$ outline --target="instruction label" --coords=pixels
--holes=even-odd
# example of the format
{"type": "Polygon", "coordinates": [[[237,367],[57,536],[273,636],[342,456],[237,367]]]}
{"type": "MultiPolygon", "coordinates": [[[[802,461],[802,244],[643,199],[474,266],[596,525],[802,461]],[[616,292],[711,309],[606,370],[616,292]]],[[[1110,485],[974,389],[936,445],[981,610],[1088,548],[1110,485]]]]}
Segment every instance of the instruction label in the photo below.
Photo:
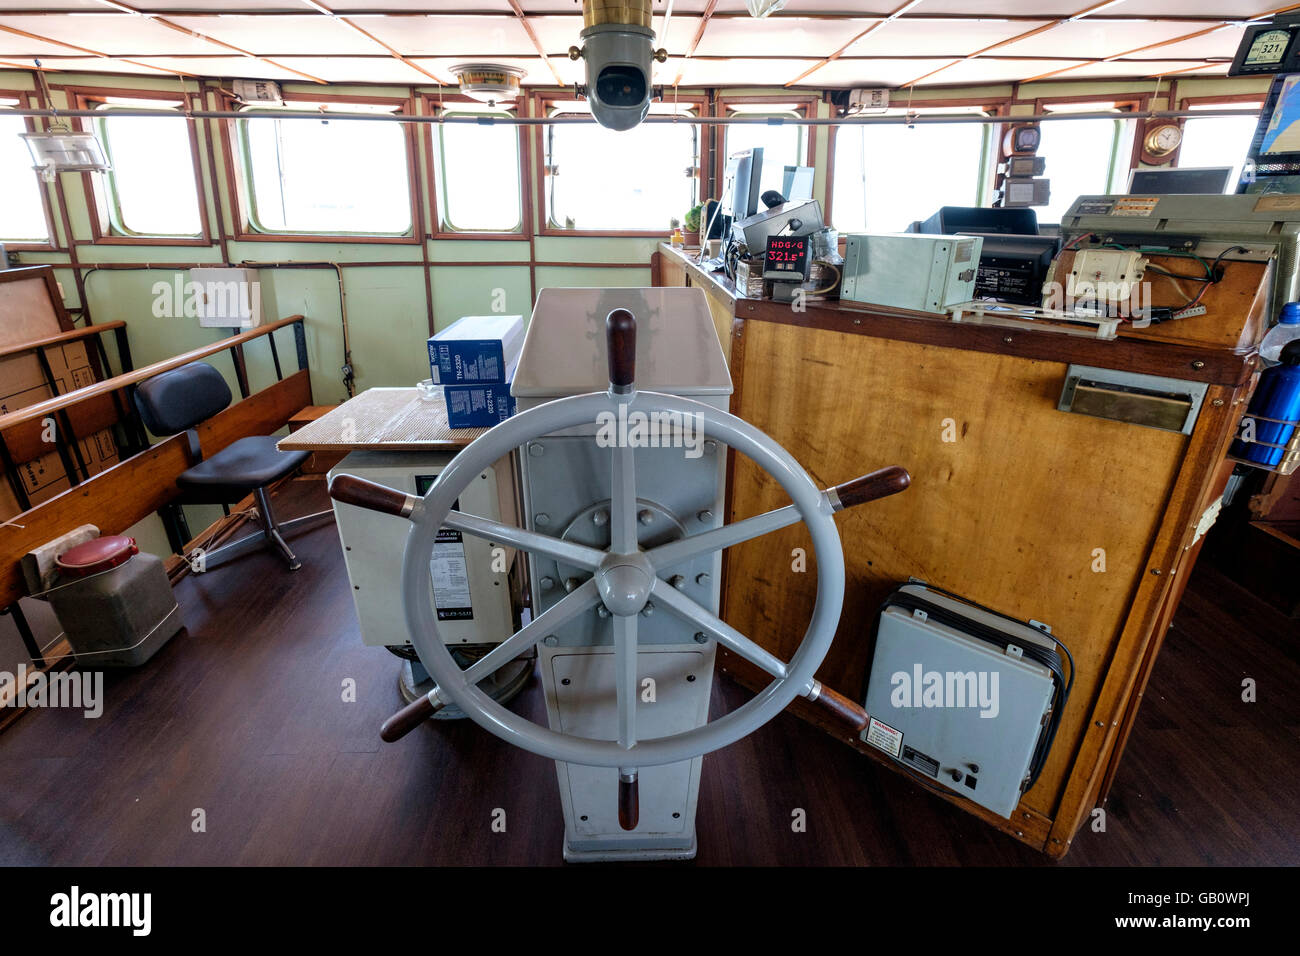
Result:
{"type": "Polygon", "coordinates": [[[872,745],[896,758],[900,755],[903,737],[902,732],[895,729],[872,716],[869,721],[865,739],[868,744],[872,745]]]}
{"type": "Polygon", "coordinates": [[[473,620],[473,612],[468,579],[468,566],[461,532],[450,529],[440,529],[436,537],[430,566],[438,620],[473,620]]]}

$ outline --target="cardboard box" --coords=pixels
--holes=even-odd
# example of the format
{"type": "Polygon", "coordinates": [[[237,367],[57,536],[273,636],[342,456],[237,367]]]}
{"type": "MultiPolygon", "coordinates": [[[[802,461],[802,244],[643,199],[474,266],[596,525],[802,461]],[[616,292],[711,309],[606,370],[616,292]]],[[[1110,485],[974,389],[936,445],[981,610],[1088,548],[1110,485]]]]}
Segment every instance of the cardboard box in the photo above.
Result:
{"type": "Polygon", "coordinates": [[[443,389],[447,412],[448,423],[451,428],[485,428],[494,426],[512,416],[516,408],[511,388],[518,359],[517,354],[506,371],[506,382],[471,385],[446,385],[443,389]]]}
{"type": "Polygon", "coordinates": [[[440,385],[497,384],[506,382],[522,348],[524,329],[522,316],[465,316],[427,341],[432,381],[440,385]]]}

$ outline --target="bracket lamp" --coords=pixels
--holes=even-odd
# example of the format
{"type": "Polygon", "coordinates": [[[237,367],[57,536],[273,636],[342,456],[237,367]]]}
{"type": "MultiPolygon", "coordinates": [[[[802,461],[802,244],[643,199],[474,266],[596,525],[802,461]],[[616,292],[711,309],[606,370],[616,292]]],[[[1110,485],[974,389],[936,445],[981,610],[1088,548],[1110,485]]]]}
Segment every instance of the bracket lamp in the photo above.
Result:
{"type": "Polygon", "coordinates": [[[26,142],[33,159],[35,169],[47,183],[54,181],[57,173],[80,171],[105,172],[112,169],[105,156],[102,146],[93,133],[62,128],[55,128],[46,132],[26,133],[19,134],[26,142]]]}

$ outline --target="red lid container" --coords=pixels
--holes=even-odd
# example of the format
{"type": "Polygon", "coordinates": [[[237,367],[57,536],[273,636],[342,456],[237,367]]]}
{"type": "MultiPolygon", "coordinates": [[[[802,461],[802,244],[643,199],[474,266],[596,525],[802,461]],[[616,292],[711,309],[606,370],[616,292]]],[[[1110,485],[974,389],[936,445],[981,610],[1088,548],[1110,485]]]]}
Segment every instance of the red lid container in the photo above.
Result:
{"type": "Polygon", "coordinates": [[[134,538],[120,535],[97,538],[71,548],[56,558],[56,565],[63,574],[75,578],[85,577],[105,571],[123,564],[139,551],[134,538]]]}

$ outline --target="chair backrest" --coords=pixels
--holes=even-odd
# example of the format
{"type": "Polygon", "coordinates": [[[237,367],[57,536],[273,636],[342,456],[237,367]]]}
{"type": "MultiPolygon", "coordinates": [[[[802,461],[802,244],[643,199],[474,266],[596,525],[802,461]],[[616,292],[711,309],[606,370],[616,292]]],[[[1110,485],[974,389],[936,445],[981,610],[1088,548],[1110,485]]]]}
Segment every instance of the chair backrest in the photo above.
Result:
{"type": "Polygon", "coordinates": [[[196,362],[159,374],[139,384],[135,392],[135,402],[145,426],[156,435],[163,436],[175,434],[192,428],[226,408],[231,403],[232,394],[224,378],[214,367],[202,362],[196,362]]]}

